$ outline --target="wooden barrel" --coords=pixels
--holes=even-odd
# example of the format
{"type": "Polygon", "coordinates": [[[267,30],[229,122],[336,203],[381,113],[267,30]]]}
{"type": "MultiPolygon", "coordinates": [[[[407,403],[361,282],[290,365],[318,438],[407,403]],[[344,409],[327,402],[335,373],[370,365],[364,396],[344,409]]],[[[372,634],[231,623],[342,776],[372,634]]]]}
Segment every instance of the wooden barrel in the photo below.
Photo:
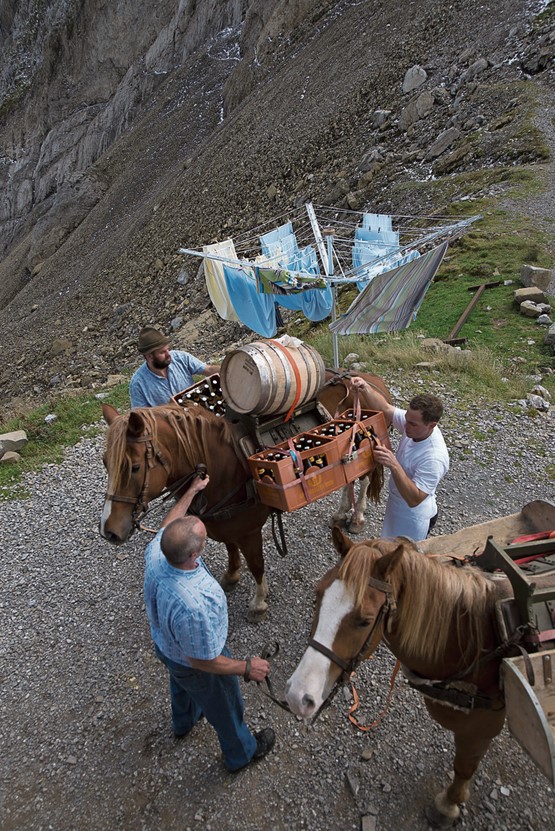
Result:
{"type": "Polygon", "coordinates": [[[285,346],[274,340],[252,342],[228,353],[223,360],[220,371],[221,388],[226,401],[232,409],[239,413],[250,413],[261,415],[287,413],[292,407],[300,405],[315,397],[323,385],[325,378],[325,370],[322,358],[313,348],[303,343],[297,347],[285,346]]]}

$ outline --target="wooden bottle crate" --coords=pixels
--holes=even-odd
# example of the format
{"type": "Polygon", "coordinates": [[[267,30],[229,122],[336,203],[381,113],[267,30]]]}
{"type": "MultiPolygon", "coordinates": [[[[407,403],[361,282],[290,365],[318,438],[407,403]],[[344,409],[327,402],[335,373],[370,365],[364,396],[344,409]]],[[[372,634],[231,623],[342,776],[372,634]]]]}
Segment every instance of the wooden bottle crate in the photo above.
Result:
{"type": "Polygon", "coordinates": [[[263,504],[288,512],[292,512],[343,487],[345,483],[343,471],[343,466],[339,460],[316,472],[307,474],[304,478],[308,499],[302,486],[300,478],[285,484],[278,484],[259,480],[255,482],[260,499],[263,504]]]}
{"type": "Polygon", "coordinates": [[[316,428],[310,432],[327,437],[327,430],[334,429],[337,433],[336,438],[343,464],[344,480],[346,484],[364,476],[372,470],[374,466],[373,448],[374,442],[371,437],[376,436],[380,443],[391,449],[387,427],[383,413],[379,411],[362,410],[358,420],[351,419],[352,411],[344,411],[338,418],[316,428]]]}
{"type": "Polygon", "coordinates": [[[372,437],[375,436],[381,444],[391,449],[388,431],[383,412],[366,411],[362,410],[355,432],[355,447],[350,457],[344,457],[344,464],[343,468],[346,484],[369,474],[375,465],[373,450],[375,443],[372,437]]]}
{"type": "MultiPolygon", "coordinates": [[[[357,422],[368,430],[373,429],[379,441],[390,449],[389,433],[383,412],[370,410],[361,410],[361,415],[357,422]]],[[[340,419],[352,418],[352,410],[348,410],[341,413],[338,417],[340,419]]]]}
{"type": "Polygon", "coordinates": [[[187,406],[190,404],[201,406],[219,417],[225,416],[225,402],[221,388],[220,378],[219,374],[214,374],[205,378],[190,387],[172,396],[171,400],[179,406],[187,406]]]}
{"type": "MultiPolygon", "coordinates": [[[[344,479],[338,442],[334,438],[320,437],[321,446],[296,451],[295,461],[291,455],[289,443],[285,442],[263,452],[255,454],[249,458],[249,465],[262,503],[285,511],[291,512],[344,486],[344,479]],[[310,469],[305,475],[305,468],[313,457],[322,457],[325,464],[319,469],[314,465],[310,465],[310,469]],[[279,452],[284,453],[284,458],[277,461],[267,458],[269,454],[279,452]],[[301,480],[301,475],[304,481],[304,489],[301,480]]],[[[292,439],[293,443],[299,446],[305,439],[315,440],[310,432],[300,434],[292,439]]]]}

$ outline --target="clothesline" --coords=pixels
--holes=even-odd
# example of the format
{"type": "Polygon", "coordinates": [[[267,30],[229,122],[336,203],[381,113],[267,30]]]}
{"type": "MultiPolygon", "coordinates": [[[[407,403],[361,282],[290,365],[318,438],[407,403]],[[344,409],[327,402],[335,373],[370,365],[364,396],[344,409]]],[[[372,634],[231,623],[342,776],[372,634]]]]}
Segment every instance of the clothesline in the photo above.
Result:
{"type": "MultiPolygon", "coordinates": [[[[320,261],[319,276],[326,278],[334,285],[360,283],[366,273],[373,274],[382,267],[388,267],[393,252],[401,258],[416,249],[421,254],[423,248],[442,238],[452,238],[463,232],[480,217],[476,216],[454,221],[452,217],[434,216],[387,215],[394,230],[391,240],[376,240],[372,260],[372,269],[368,269],[368,262],[353,264],[353,246],[361,248],[361,241],[356,239],[357,230],[361,228],[365,213],[327,206],[312,206],[324,239],[326,229],[332,228],[334,232],[331,252],[336,273],[329,277],[325,276],[330,263],[322,263],[322,254],[319,249],[320,261]]],[[[304,206],[276,216],[247,231],[233,235],[236,258],[228,257],[184,247],[179,249],[179,253],[216,260],[236,268],[251,268],[261,253],[260,238],[281,225],[290,224],[299,250],[316,245],[312,226],[307,217],[308,206],[304,206]]],[[[283,266],[283,257],[281,252],[265,255],[264,264],[277,267],[283,266]]],[[[291,275],[305,278],[314,272],[288,265],[287,269],[291,275]]]]}
{"type": "Polygon", "coordinates": [[[298,208],[230,238],[203,246],[203,251],[182,247],[178,253],[203,258],[207,288],[212,302],[221,319],[240,321],[262,337],[274,337],[281,320],[278,306],[302,312],[309,320],[316,322],[331,316],[334,350],[334,366],[338,366],[337,334],[395,331],[407,327],[416,316],[425,294],[441,263],[449,241],[464,232],[479,216],[454,221],[451,217],[413,217],[350,211],[307,203],[303,210],[298,208]],[[345,314],[337,316],[337,286],[355,283],[360,293],[345,314]]]}

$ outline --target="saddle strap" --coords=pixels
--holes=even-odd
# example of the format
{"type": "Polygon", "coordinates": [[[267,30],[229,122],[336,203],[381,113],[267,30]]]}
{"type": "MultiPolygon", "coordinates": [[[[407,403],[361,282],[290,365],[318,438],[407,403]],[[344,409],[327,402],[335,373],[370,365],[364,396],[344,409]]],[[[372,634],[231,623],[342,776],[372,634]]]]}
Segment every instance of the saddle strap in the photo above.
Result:
{"type": "Polygon", "coordinates": [[[272,520],[271,524],[273,541],[280,556],[285,557],[288,553],[288,552],[283,523],[282,511],[278,510],[272,510],[272,520]],[[279,538],[278,540],[276,529],[276,522],[277,524],[277,528],[279,532],[279,538]]]}
{"type": "Polygon", "coordinates": [[[435,680],[423,678],[403,665],[402,670],[410,686],[426,697],[465,711],[471,711],[475,709],[484,709],[499,710],[505,705],[499,698],[493,698],[479,691],[474,684],[465,684],[466,690],[461,686],[452,684],[444,680],[435,680]]]}

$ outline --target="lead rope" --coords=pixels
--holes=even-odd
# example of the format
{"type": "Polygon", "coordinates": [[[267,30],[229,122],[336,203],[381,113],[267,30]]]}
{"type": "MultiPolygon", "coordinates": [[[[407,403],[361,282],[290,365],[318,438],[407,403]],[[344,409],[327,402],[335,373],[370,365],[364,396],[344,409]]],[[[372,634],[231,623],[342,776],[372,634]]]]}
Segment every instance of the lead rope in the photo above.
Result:
{"type": "Polygon", "coordinates": [[[389,689],[385,705],[374,721],[369,725],[361,725],[353,715],[359,707],[359,697],[354,684],[355,672],[352,673],[349,680],[353,697],[353,704],[349,710],[348,718],[351,723],[359,730],[363,732],[367,732],[380,724],[389,711],[394,690],[395,682],[401,665],[399,660],[397,660],[390,679],[389,685],[389,689]]]}

